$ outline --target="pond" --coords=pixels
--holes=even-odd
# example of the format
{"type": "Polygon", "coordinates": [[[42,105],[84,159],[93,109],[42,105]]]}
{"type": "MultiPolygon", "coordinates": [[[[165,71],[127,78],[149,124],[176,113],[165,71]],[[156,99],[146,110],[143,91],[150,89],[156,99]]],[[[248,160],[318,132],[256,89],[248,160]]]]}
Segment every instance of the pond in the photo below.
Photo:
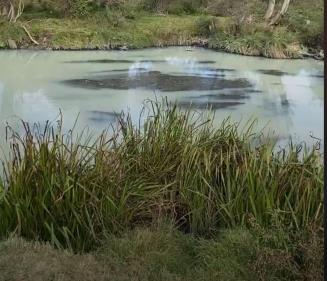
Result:
{"type": "Polygon", "coordinates": [[[247,57],[197,48],[172,47],[161,49],[149,49],[130,51],[5,51],[0,51],[0,143],[3,142],[6,122],[18,128],[19,119],[31,122],[43,122],[47,120],[56,120],[61,109],[64,117],[64,125],[70,129],[79,114],[78,123],[80,127],[88,126],[95,132],[103,129],[116,120],[117,114],[123,110],[129,111],[133,119],[138,120],[143,102],[147,99],[156,99],[164,96],[186,108],[190,106],[201,112],[209,106],[215,111],[215,125],[230,115],[231,120],[245,122],[252,118],[257,120],[257,129],[268,128],[279,140],[281,145],[291,137],[295,142],[305,141],[310,144],[315,143],[317,139],[323,139],[323,109],[324,65],[322,61],[308,60],[275,60],[257,57],[247,57]]]}

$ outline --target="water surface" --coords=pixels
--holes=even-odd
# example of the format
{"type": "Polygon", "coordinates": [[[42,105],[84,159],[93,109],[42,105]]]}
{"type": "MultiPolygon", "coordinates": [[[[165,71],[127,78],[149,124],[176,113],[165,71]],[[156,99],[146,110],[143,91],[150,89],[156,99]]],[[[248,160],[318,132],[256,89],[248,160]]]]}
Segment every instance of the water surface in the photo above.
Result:
{"type": "MultiPolygon", "coordinates": [[[[60,108],[64,117],[64,123],[67,128],[71,127],[79,113],[79,127],[88,126],[96,132],[106,128],[109,123],[117,121],[117,113],[128,110],[137,121],[144,100],[158,98],[165,96],[185,108],[190,106],[202,113],[208,106],[215,110],[215,124],[219,125],[220,121],[229,116],[232,120],[245,122],[250,118],[257,118],[258,122],[257,129],[267,126],[282,143],[291,137],[296,142],[304,141],[310,144],[323,137],[323,62],[312,60],[275,60],[263,58],[242,56],[195,48],[191,53],[182,47],[160,49],[149,49],[125,52],[119,51],[78,51],[74,52],[32,51],[0,51],[0,135],[4,137],[4,130],[6,122],[16,127],[20,118],[31,122],[41,122],[57,119],[60,108]]],[[[1,137],[0,143],[5,139],[1,137]]]]}

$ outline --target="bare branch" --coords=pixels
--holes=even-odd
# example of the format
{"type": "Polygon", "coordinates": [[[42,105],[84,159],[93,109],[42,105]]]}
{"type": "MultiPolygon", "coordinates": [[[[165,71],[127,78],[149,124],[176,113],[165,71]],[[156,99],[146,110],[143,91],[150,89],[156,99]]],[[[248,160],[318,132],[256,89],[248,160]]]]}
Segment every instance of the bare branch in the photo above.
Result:
{"type": "Polygon", "coordinates": [[[24,30],[30,39],[34,44],[39,45],[39,43],[34,39],[33,38],[27,29],[24,25],[21,25],[24,30]]]}

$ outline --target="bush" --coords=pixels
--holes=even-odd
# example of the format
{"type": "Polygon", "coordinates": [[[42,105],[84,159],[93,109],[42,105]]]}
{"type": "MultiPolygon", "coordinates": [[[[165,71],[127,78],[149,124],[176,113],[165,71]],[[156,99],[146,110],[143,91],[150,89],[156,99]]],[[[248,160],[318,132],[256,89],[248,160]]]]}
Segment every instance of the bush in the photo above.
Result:
{"type": "MultiPolygon", "coordinates": [[[[104,7],[104,11],[105,16],[109,23],[110,24],[114,27],[119,27],[123,26],[126,21],[126,19],[132,19],[132,20],[136,19],[139,13],[140,13],[140,9],[139,5],[137,1],[131,2],[133,1],[115,1],[117,2],[112,2],[104,7]]],[[[101,11],[100,16],[104,15],[101,11]]]]}
{"type": "Polygon", "coordinates": [[[226,17],[231,16],[240,18],[245,17],[252,15],[259,15],[259,17],[262,17],[266,9],[266,5],[265,1],[259,0],[241,0],[243,1],[235,0],[209,0],[206,10],[209,14],[217,16],[221,16],[226,17]]]}
{"type": "Polygon", "coordinates": [[[89,15],[92,10],[94,10],[94,3],[88,0],[69,0],[69,13],[73,16],[80,17],[84,17],[89,15]]]}
{"type": "Polygon", "coordinates": [[[29,6],[30,11],[46,11],[50,14],[54,16],[63,17],[63,16],[84,17],[90,15],[91,12],[97,9],[97,2],[88,0],[41,0],[37,3],[30,3],[30,8],[29,6]]]}
{"type": "Polygon", "coordinates": [[[69,14],[69,5],[68,1],[64,0],[60,0],[56,1],[52,0],[42,0],[41,2],[40,0],[38,7],[33,6],[33,10],[37,11],[39,10],[43,12],[47,12],[47,13],[57,17],[61,17],[68,16],[69,14]]]}
{"type": "Polygon", "coordinates": [[[287,26],[289,31],[297,34],[300,41],[303,45],[310,47],[315,47],[315,48],[323,46],[323,36],[324,32],[323,21],[323,10],[320,8],[323,7],[323,1],[319,0],[313,0],[312,2],[308,3],[302,1],[290,8],[287,16],[282,19],[281,24],[287,26]]]}
{"type": "Polygon", "coordinates": [[[198,18],[196,22],[196,28],[197,34],[201,35],[202,36],[209,36],[216,32],[217,28],[216,26],[216,22],[214,17],[204,16],[202,16],[198,18]]]}
{"type": "Polygon", "coordinates": [[[142,7],[144,10],[152,12],[164,12],[167,8],[167,1],[155,0],[143,0],[142,7]]]}
{"type": "Polygon", "coordinates": [[[196,13],[199,7],[198,2],[199,1],[185,0],[180,0],[176,1],[173,1],[169,4],[167,9],[168,13],[173,14],[192,14],[196,13]]]}
{"type": "Polygon", "coordinates": [[[121,27],[125,22],[125,18],[123,13],[121,10],[115,9],[114,10],[109,8],[110,7],[106,7],[106,17],[109,23],[110,24],[114,27],[121,27]]]}

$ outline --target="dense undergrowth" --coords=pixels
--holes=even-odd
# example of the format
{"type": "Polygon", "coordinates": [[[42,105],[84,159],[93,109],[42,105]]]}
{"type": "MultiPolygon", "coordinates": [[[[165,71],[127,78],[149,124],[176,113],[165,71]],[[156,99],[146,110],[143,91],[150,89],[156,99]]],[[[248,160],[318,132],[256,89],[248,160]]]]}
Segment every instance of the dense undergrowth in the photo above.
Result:
{"type": "Polygon", "coordinates": [[[8,39],[14,39],[19,48],[83,49],[112,49],[122,47],[137,48],[195,44],[219,50],[247,55],[257,55],[275,58],[299,58],[306,52],[322,50],[323,34],[323,0],[317,0],[312,1],[302,0],[292,2],[289,10],[277,26],[268,26],[263,19],[267,3],[261,0],[235,1],[220,0],[210,1],[165,1],[142,0],[138,1],[113,1],[107,8],[94,4],[90,6],[90,1],[76,1],[67,6],[57,1],[43,1],[36,5],[27,5],[25,11],[17,23],[9,23],[4,20],[0,21],[0,48],[8,48],[8,39]],[[35,45],[26,34],[21,25],[25,26],[40,45],[35,45]]]}

